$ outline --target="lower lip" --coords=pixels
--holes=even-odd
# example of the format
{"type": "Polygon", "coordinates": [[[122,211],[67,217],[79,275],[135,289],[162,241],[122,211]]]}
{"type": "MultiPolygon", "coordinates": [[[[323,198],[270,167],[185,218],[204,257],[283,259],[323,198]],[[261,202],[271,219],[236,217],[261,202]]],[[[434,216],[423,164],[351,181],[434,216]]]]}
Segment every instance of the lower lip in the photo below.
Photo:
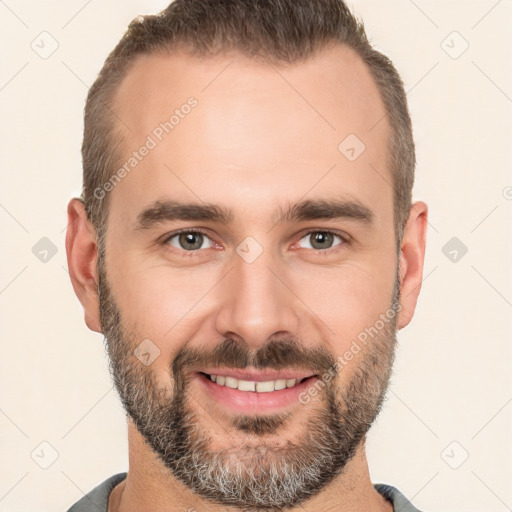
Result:
{"type": "Polygon", "coordinates": [[[197,380],[205,391],[215,400],[235,412],[249,413],[254,412],[271,411],[275,411],[299,402],[299,395],[318,380],[318,377],[313,376],[306,379],[293,387],[271,392],[264,392],[242,391],[224,386],[219,385],[212,381],[202,373],[197,373],[197,380]]]}

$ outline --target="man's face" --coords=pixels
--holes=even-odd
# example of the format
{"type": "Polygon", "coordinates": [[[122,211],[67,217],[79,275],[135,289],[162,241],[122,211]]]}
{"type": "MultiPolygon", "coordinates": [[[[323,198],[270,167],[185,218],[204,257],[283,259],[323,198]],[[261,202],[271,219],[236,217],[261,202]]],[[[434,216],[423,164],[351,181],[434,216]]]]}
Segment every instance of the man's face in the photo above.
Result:
{"type": "Polygon", "coordinates": [[[100,261],[100,298],[102,327],[107,340],[115,383],[132,422],[169,471],[197,493],[225,505],[281,507],[296,504],[319,491],[344,469],[378,412],[389,378],[395,340],[396,318],[388,313],[398,300],[396,243],[394,234],[392,177],[386,166],[389,128],[384,111],[376,86],[361,61],[348,50],[337,47],[288,68],[260,64],[237,55],[200,59],[184,55],[140,57],[118,89],[114,109],[122,122],[123,143],[120,167],[138,150],[137,163],[112,191],[104,257],[100,261]],[[270,392],[263,383],[248,391],[230,388],[237,380],[227,379],[223,387],[209,379],[208,375],[241,375],[250,389],[253,381],[292,386],[270,392]],[[198,215],[198,209],[181,209],[178,217],[162,204],[168,202],[216,206],[227,214],[224,219],[198,215]],[[342,204],[336,215],[320,213],[319,202],[342,204]],[[177,109],[176,116],[168,133],[161,127],[177,109]],[[287,216],[281,215],[295,204],[310,201],[287,216]],[[191,96],[197,103],[191,108],[181,108],[191,96]],[[360,334],[371,331],[364,344],[360,334]],[[366,145],[363,153],[356,137],[366,145]]]}

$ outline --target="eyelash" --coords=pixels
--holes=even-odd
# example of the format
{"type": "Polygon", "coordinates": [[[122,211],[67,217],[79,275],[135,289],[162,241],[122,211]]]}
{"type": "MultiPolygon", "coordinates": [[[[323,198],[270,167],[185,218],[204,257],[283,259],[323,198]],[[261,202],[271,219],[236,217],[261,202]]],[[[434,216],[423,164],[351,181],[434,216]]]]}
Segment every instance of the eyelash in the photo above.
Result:
{"type": "MultiPolygon", "coordinates": [[[[327,229],[312,229],[301,234],[299,241],[303,239],[304,237],[313,233],[324,233],[339,237],[341,239],[341,243],[333,247],[321,250],[322,249],[308,249],[309,251],[313,251],[314,254],[322,255],[329,255],[333,252],[339,250],[344,246],[349,243],[349,236],[338,232],[327,229]]],[[[217,243],[207,232],[199,228],[186,228],[171,233],[171,234],[164,236],[164,238],[159,244],[172,251],[177,248],[170,248],[168,242],[173,238],[183,233],[200,233],[210,239],[212,242],[217,243]]],[[[200,249],[196,250],[187,251],[183,249],[176,249],[190,257],[194,257],[196,253],[200,252],[200,249]]]]}

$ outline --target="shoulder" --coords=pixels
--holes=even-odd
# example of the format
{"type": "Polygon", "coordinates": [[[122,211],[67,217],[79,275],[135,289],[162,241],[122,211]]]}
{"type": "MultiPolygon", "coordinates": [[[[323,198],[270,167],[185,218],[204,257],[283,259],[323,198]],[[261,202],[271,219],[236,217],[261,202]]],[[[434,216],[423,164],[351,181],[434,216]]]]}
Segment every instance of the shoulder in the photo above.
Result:
{"type": "Polygon", "coordinates": [[[395,511],[406,512],[422,512],[414,506],[398,489],[390,485],[386,484],[379,484],[374,484],[375,489],[389,501],[392,503],[395,511]]]}
{"type": "Polygon", "coordinates": [[[108,499],[113,488],[119,483],[126,478],[127,474],[128,473],[124,472],[113,475],[93,489],[71,507],[67,512],[108,512],[108,499]]]}

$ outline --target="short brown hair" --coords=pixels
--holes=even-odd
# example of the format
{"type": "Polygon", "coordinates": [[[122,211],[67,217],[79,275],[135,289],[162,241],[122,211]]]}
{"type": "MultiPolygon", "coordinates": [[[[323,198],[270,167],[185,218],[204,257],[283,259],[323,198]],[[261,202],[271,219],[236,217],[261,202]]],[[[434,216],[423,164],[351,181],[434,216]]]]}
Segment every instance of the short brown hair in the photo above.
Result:
{"type": "Polygon", "coordinates": [[[366,64],[380,92],[391,129],[388,145],[388,167],[393,177],[394,199],[394,221],[398,247],[410,212],[415,163],[415,149],[409,112],[403,82],[389,58],[373,48],[367,38],[363,23],[353,16],[343,0],[176,0],[157,15],[140,16],[132,21],[123,37],[108,57],[96,80],[89,90],[84,113],[84,134],[82,147],[83,173],[82,199],[88,216],[97,231],[99,239],[103,239],[108,213],[108,196],[97,198],[94,191],[109,179],[120,157],[118,150],[121,144],[120,121],[110,107],[117,88],[138,55],[185,49],[195,55],[212,55],[233,50],[255,59],[263,59],[276,64],[291,64],[306,59],[328,45],[337,43],[351,47],[366,64]]]}

